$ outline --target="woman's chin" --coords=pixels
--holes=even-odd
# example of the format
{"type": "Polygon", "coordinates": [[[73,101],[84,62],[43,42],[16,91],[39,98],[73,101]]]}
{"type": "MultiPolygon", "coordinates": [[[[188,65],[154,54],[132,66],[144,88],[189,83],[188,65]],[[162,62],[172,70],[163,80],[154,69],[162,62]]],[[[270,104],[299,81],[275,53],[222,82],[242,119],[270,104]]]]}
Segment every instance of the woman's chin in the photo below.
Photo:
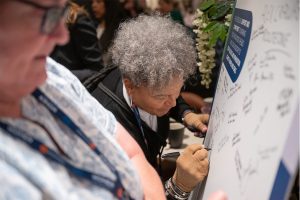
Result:
{"type": "Polygon", "coordinates": [[[165,110],[163,111],[158,111],[154,113],[151,114],[158,116],[156,117],[161,117],[165,115],[169,112],[169,110],[165,110]]]}
{"type": "Polygon", "coordinates": [[[35,70],[32,74],[32,78],[36,80],[32,80],[35,82],[36,86],[38,86],[42,84],[46,81],[47,77],[46,64],[46,57],[43,58],[37,59],[36,58],[35,67],[34,65],[35,69],[35,70]]]}

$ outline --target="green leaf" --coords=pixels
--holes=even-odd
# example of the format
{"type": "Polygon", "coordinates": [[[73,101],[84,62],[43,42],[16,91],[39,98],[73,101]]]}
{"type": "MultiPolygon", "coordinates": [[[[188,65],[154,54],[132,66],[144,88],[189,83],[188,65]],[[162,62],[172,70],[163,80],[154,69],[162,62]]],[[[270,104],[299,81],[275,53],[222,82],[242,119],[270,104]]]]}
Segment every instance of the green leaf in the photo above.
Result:
{"type": "Polygon", "coordinates": [[[205,1],[201,3],[199,8],[201,11],[205,11],[215,4],[215,0],[209,0],[205,1]]]}
{"type": "Polygon", "coordinates": [[[223,2],[224,3],[220,3],[215,6],[214,13],[213,12],[210,16],[212,20],[217,20],[217,19],[225,17],[226,14],[230,11],[231,7],[229,3],[223,2]]]}
{"type": "Polygon", "coordinates": [[[215,46],[216,42],[217,42],[218,36],[217,34],[212,34],[209,40],[209,45],[208,43],[209,47],[211,47],[215,46]]]}
{"type": "Polygon", "coordinates": [[[219,23],[217,25],[216,23],[216,27],[213,31],[209,40],[209,45],[210,47],[215,46],[215,45],[217,41],[221,36],[222,35],[224,34],[224,28],[223,24],[219,23]]]}
{"type": "Polygon", "coordinates": [[[220,37],[219,38],[223,41],[221,42],[225,42],[226,39],[228,34],[228,30],[227,26],[223,25],[222,24],[221,34],[220,32],[220,37]]]}
{"type": "Polygon", "coordinates": [[[207,15],[210,20],[211,20],[211,18],[216,12],[216,5],[214,5],[210,7],[207,11],[207,15]]]}
{"type": "Polygon", "coordinates": [[[216,26],[217,22],[215,21],[213,21],[209,23],[203,30],[205,32],[209,32],[213,30],[215,27],[216,29],[216,26]]]}

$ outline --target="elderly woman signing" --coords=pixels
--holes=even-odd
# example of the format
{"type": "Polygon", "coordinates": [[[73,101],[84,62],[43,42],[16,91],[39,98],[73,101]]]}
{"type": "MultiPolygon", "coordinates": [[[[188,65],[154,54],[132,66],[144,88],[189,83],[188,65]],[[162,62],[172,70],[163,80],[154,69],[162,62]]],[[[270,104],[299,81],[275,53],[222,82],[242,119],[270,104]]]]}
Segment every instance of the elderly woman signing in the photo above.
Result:
{"type": "MultiPolygon", "coordinates": [[[[169,126],[169,116],[171,116],[179,121],[183,120],[185,124],[195,127],[204,133],[207,128],[205,124],[208,120],[208,115],[198,115],[193,112],[180,96],[180,90],[188,76],[194,72],[196,64],[196,53],[193,45],[193,41],[183,26],[174,22],[167,18],[158,16],[140,16],[134,20],[129,21],[122,24],[111,49],[110,50],[114,66],[119,67],[107,67],[104,79],[102,73],[94,77],[87,85],[93,96],[116,116],[117,120],[127,129],[143,150],[148,160],[153,166],[157,167],[157,157],[161,152],[166,143],[169,126]]],[[[180,191],[182,200],[188,198],[190,192],[207,174],[208,168],[207,151],[199,144],[194,144],[187,147],[177,160],[177,165],[176,170],[172,178],[167,181],[166,186],[166,192],[173,197],[179,195],[176,191],[180,191]],[[175,188],[175,192],[171,188],[175,188]]]]}

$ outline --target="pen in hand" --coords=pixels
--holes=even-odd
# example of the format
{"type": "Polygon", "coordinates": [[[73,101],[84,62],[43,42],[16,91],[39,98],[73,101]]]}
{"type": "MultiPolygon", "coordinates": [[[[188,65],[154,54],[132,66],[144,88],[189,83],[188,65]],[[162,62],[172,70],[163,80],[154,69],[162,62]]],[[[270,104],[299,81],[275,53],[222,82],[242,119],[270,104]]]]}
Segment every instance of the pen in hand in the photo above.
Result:
{"type": "MultiPolygon", "coordinates": [[[[162,155],[161,158],[178,158],[180,156],[180,152],[170,152],[172,153],[167,153],[162,155]]],[[[208,151],[213,150],[211,148],[205,147],[204,149],[208,151]]]]}

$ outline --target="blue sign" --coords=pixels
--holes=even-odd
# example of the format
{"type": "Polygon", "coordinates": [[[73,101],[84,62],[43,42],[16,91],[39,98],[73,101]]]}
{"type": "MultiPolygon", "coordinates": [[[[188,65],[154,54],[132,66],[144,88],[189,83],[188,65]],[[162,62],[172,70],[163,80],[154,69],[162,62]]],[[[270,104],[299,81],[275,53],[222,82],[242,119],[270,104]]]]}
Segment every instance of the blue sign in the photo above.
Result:
{"type": "Polygon", "coordinates": [[[248,48],[251,34],[252,26],[252,12],[245,10],[236,8],[234,14],[231,28],[227,42],[226,50],[224,54],[223,61],[229,75],[232,81],[235,82],[238,78],[242,69],[244,63],[248,48]]]}

